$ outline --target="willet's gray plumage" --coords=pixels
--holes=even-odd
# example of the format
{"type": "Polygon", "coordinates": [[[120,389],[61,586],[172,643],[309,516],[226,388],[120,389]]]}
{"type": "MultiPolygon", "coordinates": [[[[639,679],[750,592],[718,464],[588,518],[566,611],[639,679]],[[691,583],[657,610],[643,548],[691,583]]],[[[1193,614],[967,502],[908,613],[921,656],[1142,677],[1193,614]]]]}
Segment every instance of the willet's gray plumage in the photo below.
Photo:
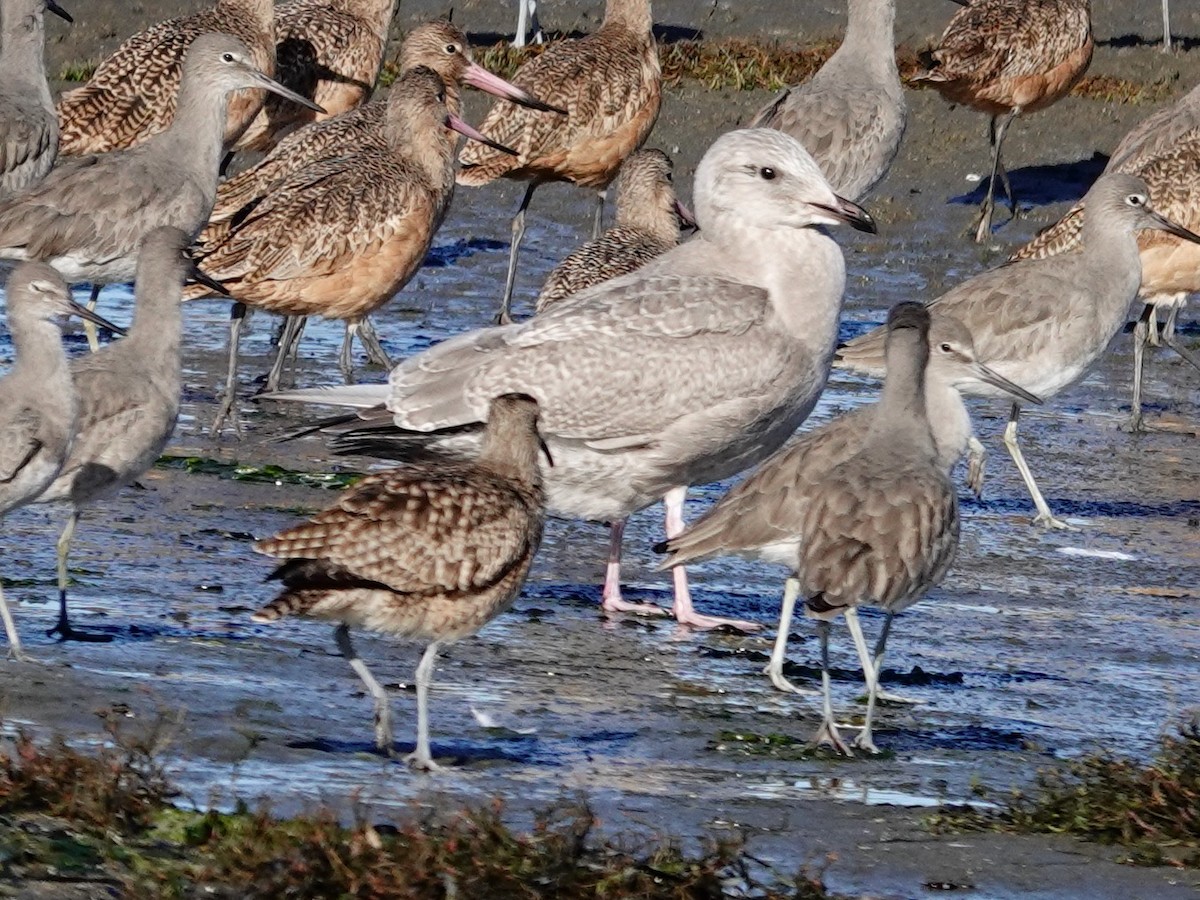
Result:
{"type": "Polygon", "coordinates": [[[44,65],[44,11],[48,10],[70,22],[71,16],[53,0],[5,0],[0,6],[0,201],[20,192],[43,178],[53,165],[58,151],[58,126],[44,65]]]}
{"type": "MultiPolygon", "coordinates": [[[[103,153],[129,148],[168,128],[173,121],[190,44],[203,33],[225,33],[241,39],[257,70],[272,76],[275,62],[275,49],[272,0],[218,0],[214,7],[158,23],[132,36],[98,66],[86,84],[63,93],[56,102],[61,132],[60,152],[65,156],[103,153]]],[[[223,141],[229,147],[240,137],[263,104],[265,94],[260,90],[243,89],[229,99],[223,141]]]]}
{"type": "MultiPolygon", "coordinates": [[[[879,403],[858,408],[788,443],[732,488],[681,535],[654,548],[670,554],[663,567],[686,564],[716,556],[733,554],[796,568],[806,507],[813,487],[831,471],[862,450],[878,416],[884,413],[879,403]]],[[[973,430],[961,393],[968,385],[979,383],[988,384],[1027,402],[1040,404],[1041,400],[977,361],[972,335],[954,316],[934,316],[928,333],[929,359],[924,378],[924,401],[939,469],[948,475],[966,452],[973,430]]],[[[794,687],[782,674],[791,617],[790,607],[782,612],[774,650],[766,672],[778,689],[800,693],[813,693],[794,687]]],[[[848,608],[845,615],[859,649],[865,652],[854,608],[848,608]]],[[[862,662],[869,688],[873,669],[869,658],[863,655],[862,662]]]]}
{"type": "Polygon", "coordinates": [[[179,409],[181,386],[180,358],[182,286],[193,264],[186,251],[191,236],[176,227],[156,227],[140,243],[135,291],[135,319],[127,337],[71,362],[70,369],[79,405],[78,427],[68,457],[58,477],[36,502],[67,502],[72,510],[57,547],[60,618],[53,632],[65,639],[112,639],[107,636],[92,636],[72,630],[67,613],[67,562],[71,539],[84,507],[129,485],[155,463],[173,432],[179,409]]]}
{"type": "Polygon", "coordinates": [[[339,648],[375,700],[376,744],[391,755],[393,740],[387,694],[354,652],[348,629],[352,625],[429,642],[417,669],[418,728],[415,752],[406,759],[418,769],[436,769],[429,743],[428,691],[439,645],[471,635],[510,606],[520,592],[541,539],[546,511],[539,466],[538,403],[526,394],[505,394],[490,401],[481,449],[476,460],[454,464],[415,465],[368,476],[342,495],[335,505],[304,523],[255,544],[257,552],[285,560],[270,577],[284,582],[284,592],[254,615],[255,622],[273,621],[293,613],[338,621],[335,634],[339,648]]]}
{"type": "MultiPolygon", "coordinates": [[[[823,226],[847,223],[867,231],[875,227],[862,208],[833,194],[809,154],[793,138],[767,128],[723,134],[707,151],[696,172],[695,211],[700,233],[633,273],[595,287],[521,324],[476,330],[447,341],[404,362],[391,373],[390,385],[289,392],[279,398],[368,407],[386,400],[387,408],[364,414],[385,427],[344,439],[343,448],[398,455],[433,444],[471,446],[470,426],[487,418],[486,398],[508,390],[523,391],[539,399],[543,432],[556,464],[545,472],[550,511],[561,516],[613,522],[666,496],[669,538],[682,531],[681,503],[686,486],[722,480],[758,462],[783,443],[810,412],[824,386],[835,340],[845,278],[842,251],[823,226]]],[[[674,572],[676,617],[685,624],[709,628],[729,621],[695,614],[682,567],[674,572]]]]}
{"type": "Polygon", "coordinates": [[[872,730],[879,671],[892,617],[918,601],[944,578],[954,558],[960,536],[956,489],[939,463],[925,403],[924,373],[929,354],[930,313],[917,303],[901,303],[889,312],[886,356],[887,374],[880,401],[860,452],[830,470],[805,492],[795,573],[788,581],[783,605],[802,597],[807,614],[818,619],[824,704],[822,724],[814,739],[818,743],[826,742],[842,753],[851,753],[838,732],[832,711],[828,650],[831,619],[861,604],[879,605],[888,613],[870,664],[868,707],[863,729],[854,741],[857,747],[875,754],[872,730]]]}
{"type": "MultiPolygon", "coordinates": [[[[55,270],[40,262],[19,263],[8,280],[6,294],[7,319],[15,353],[14,365],[0,382],[0,516],[32,501],[54,481],[66,459],[77,426],[78,404],[56,319],[64,315],[77,315],[108,328],[119,329],[72,301],[66,284],[55,270]]],[[[0,589],[0,611],[8,637],[10,657],[25,660],[12,616],[0,589]]]]}
{"type": "Polygon", "coordinates": [[[896,62],[894,43],[895,0],[849,0],[846,36],[837,51],[808,82],[788,88],[755,115],[750,127],[772,127],[789,133],[807,147],[836,193],[860,201],[887,173],[899,149],[908,115],[896,62]]]}
{"type": "MultiPolygon", "coordinates": [[[[1104,172],[1122,172],[1138,176],[1146,182],[1152,207],[1168,218],[1193,231],[1200,230],[1200,112],[1200,87],[1195,88],[1174,104],[1156,111],[1125,136],[1111,156],[1104,172]]],[[[1129,428],[1139,431],[1143,426],[1141,400],[1145,345],[1159,342],[1157,318],[1161,310],[1166,317],[1161,340],[1199,370],[1200,359],[1175,339],[1176,318],[1187,301],[1188,294],[1200,290],[1200,246],[1162,231],[1145,231],[1138,235],[1142,275],[1140,294],[1146,305],[1135,329],[1133,395],[1129,428]]],[[[1049,227],[1010,257],[1010,261],[1048,257],[1076,249],[1082,241],[1084,203],[1076,203],[1059,222],[1049,227]]]]}
{"type": "MultiPolygon", "coordinates": [[[[1021,261],[989,270],[965,282],[928,304],[932,315],[954,315],[970,330],[980,361],[1046,400],[1081,378],[1124,325],[1128,310],[1141,284],[1141,269],[1136,236],[1137,229],[1161,229],[1198,243],[1200,237],[1161,216],[1149,207],[1147,186],[1142,179],[1121,173],[1102,176],[1086,195],[1081,251],[1050,259],[1021,261]]],[[[882,328],[852,340],[839,351],[838,366],[877,376],[884,371],[882,328]]],[[[1016,438],[1020,404],[1014,402],[1004,440],[1037,508],[1036,524],[1068,527],[1053,516],[1023,457],[1016,438]]],[[[1001,392],[987,385],[970,385],[964,391],[971,395],[996,396],[1001,392]]]]}
{"type": "Polygon", "coordinates": [[[1067,94],[1083,75],[1090,62],[1094,44],[1091,31],[1090,0],[973,0],[955,13],[932,54],[933,66],[913,81],[928,83],[951,102],[961,103],[990,114],[989,138],[993,149],[991,174],[974,240],[981,243],[990,236],[996,178],[1001,178],[1014,216],[1018,213],[1016,201],[1001,161],[1001,147],[1007,129],[1017,115],[1046,108],[1067,94]]]}
{"type": "Polygon", "coordinates": [[[515,108],[506,102],[495,104],[479,129],[491,139],[518,151],[514,158],[477,146],[463,147],[458,183],[475,187],[502,177],[529,182],[513,222],[509,264],[499,321],[508,324],[519,249],[524,232],[525,212],[538,185],[554,181],[566,181],[599,192],[592,237],[600,236],[605,191],[625,158],[643,143],[656,122],[661,103],[661,75],[650,0],[607,0],[602,28],[580,39],[559,41],[520,67],[513,78],[514,84],[568,112],[566,116],[515,108]]]}
{"type": "Polygon", "coordinates": [[[0,258],[42,260],[56,267],[68,282],[114,283],[132,280],[141,238],[155,226],[170,225],[194,237],[204,224],[213,205],[222,153],[225,110],[229,93],[250,86],[283,92],[301,104],[309,102],[280,86],[257,69],[248,49],[237,37],[209,32],[194,39],[185,58],[176,114],[169,128],[131,149],[64,160],[40,184],[0,205],[0,258]]]}

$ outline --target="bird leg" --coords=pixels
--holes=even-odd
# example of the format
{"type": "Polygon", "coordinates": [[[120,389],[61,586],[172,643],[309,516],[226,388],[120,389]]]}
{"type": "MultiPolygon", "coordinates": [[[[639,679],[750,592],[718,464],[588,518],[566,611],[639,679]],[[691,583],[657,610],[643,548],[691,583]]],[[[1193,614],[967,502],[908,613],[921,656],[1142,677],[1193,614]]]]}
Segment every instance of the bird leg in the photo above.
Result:
{"type": "Polygon", "coordinates": [[[1170,52],[1172,48],[1172,39],[1170,26],[1169,9],[1169,0],[1162,0],[1163,38],[1162,52],[1170,52]]]}
{"type": "Polygon", "coordinates": [[[986,448],[973,433],[969,438],[967,443],[968,449],[968,460],[967,485],[974,493],[977,499],[982,499],[982,490],[984,482],[984,475],[987,453],[986,448]]]}
{"type": "Polygon", "coordinates": [[[822,722],[810,743],[814,747],[825,745],[831,746],[836,752],[846,756],[853,756],[851,750],[841,737],[833,715],[831,695],[831,679],[829,669],[828,643],[831,626],[829,621],[820,618],[817,623],[819,637],[822,674],[823,712],[822,722]]]}
{"type": "Polygon", "coordinates": [[[1017,436],[1017,425],[1020,412],[1020,404],[1013,403],[1008,424],[1005,429],[1003,439],[1006,446],[1023,479],[1037,510],[1036,516],[1031,524],[1066,530],[1079,530],[1054,517],[1048,505],[1038,487],[1019,447],[1017,436]]]}
{"type": "Polygon", "coordinates": [[[80,516],[79,510],[74,507],[56,545],[57,557],[57,573],[59,593],[59,617],[55,626],[47,631],[48,636],[58,635],[61,641],[71,641],[105,643],[114,640],[112,635],[76,631],[69,623],[67,591],[68,583],[68,560],[70,544],[80,516]]]}
{"type": "Polygon", "coordinates": [[[607,190],[599,190],[597,196],[597,205],[595,213],[593,225],[592,240],[598,240],[601,236],[603,232],[603,217],[606,198],[607,194],[607,190]]]}
{"type": "Polygon", "coordinates": [[[526,190],[518,210],[512,222],[512,235],[510,247],[510,255],[504,295],[502,301],[501,308],[496,320],[496,324],[503,325],[512,324],[511,309],[511,303],[515,282],[519,249],[525,230],[525,216],[533,194],[539,183],[536,179],[530,183],[526,190]]]}
{"type": "Polygon", "coordinates": [[[383,367],[390,370],[392,366],[392,362],[381,343],[376,329],[368,315],[349,326],[352,330],[356,329],[358,338],[368,356],[368,362],[383,367]]]}
{"type": "Polygon", "coordinates": [[[278,390],[286,363],[287,359],[290,355],[294,363],[298,354],[298,345],[308,318],[304,316],[285,316],[277,344],[275,359],[269,373],[263,391],[269,393],[278,390]]]}
{"type": "Polygon", "coordinates": [[[1171,307],[1164,325],[1162,336],[1163,343],[1177,353],[1187,362],[1200,371],[1200,359],[1177,341],[1175,335],[1176,321],[1181,305],[1177,303],[1171,307]]]}
{"type": "Polygon", "coordinates": [[[606,613],[632,613],[649,616],[663,616],[667,614],[666,610],[654,604],[630,602],[622,598],[620,584],[620,570],[623,534],[627,520],[619,519],[610,523],[610,549],[602,595],[602,611],[606,613]]]}
{"type": "Polygon", "coordinates": [[[800,581],[792,574],[787,578],[781,606],[781,612],[775,641],[769,663],[763,670],[769,677],[773,685],[779,690],[804,695],[815,695],[819,692],[810,689],[797,687],[783,676],[783,665],[786,654],[786,647],[795,603],[800,591],[800,581]]]}
{"type": "MultiPolygon", "coordinates": [[[[95,352],[99,349],[98,334],[98,329],[95,323],[85,319],[84,322],[84,328],[90,351],[95,352]]],[[[94,312],[96,308],[102,287],[100,284],[91,284],[89,300],[87,304],[88,310],[94,312]]]]}
{"type": "Polygon", "coordinates": [[[868,653],[860,621],[855,608],[849,606],[846,611],[846,622],[852,636],[868,688],[868,703],[873,689],[877,700],[909,705],[920,705],[922,701],[886,692],[879,687],[879,680],[881,675],[882,647],[886,642],[887,634],[891,626],[892,614],[888,614],[873,656],[868,653]]]}
{"type": "Polygon", "coordinates": [[[438,771],[442,768],[432,759],[429,737],[428,708],[428,694],[432,679],[432,673],[439,645],[436,641],[427,647],[418,665],[416,673],[418,716],[417,741],[415,751],[404,758],[411,767],[428,772],[438,771]]]}
{"type": "Polygon", "coordinates": [[[18,662],[32,662],[31,658],[23,652],[18,632],[10,610],[1,587],[0,589],[0,617],[2,617],[9,644],[8,657],[18,662]]]}
{"type": "Polygon", "coordinates": [[[247,312],[246,304],[237,301],[231,306],[229,346],[226,383],[217,414],[210,429],[210,434],[218,438],[225,422],[232,418],[236,435],[240,437],[242,432],[240,420],[237,414],[237,367],[241,329],[247,312]]]}
{"type": "MultiPolygon", "coordinates": [[[[685,566],[680,565],[673,567],[674,597],[673,612],[678,623],[698,629],[710,629],[724,626],[745,632],[753,632],[763,629],[761,624],[748,621],[701,615],[694,611],[689,590],[685,566]]],[[[666,536],[670,539],[682,534],[686,527],[682,515],[683,502],[686,496],[687,486],[671,488],[664,497],[664,503],[666,514],[666,536]]]]}
{"type": "Polygon", "coordinates": [[[1142,411],[1142,392],[1146,345],[1149,339],[1150,321],[1154,315],[1154,304],[1146,304],[1135,326],[1133,335],[1134,367],[1130,418],[1124,425],[1125,430],[1137,433],[1145,430],[1142,411]]]}
{"type": "Polygon", "coordinates": [[[1004,136],[1010,123],[1020,111],[1020,107],[1015,107],[997,124],[997,117],[992,117],[989,128],[989,136],[993,152],[991,174],[975,237],[976,243],[982,243],[989,239],[991,232],[991,225],[994,206],[994,193],[997,177],[1002,180],[1014,219],[1017,215],[1017,207],[1008,176],[1001,163],[1001,149],[1004,136]]]}
{"type": "Polygon", "coordinates": [[[335,642],[340,652],[363,683],[374,700],[375,706],[375,741],[378,749],[389,756],[394,756],[394,742],[388,698],[386,691],[373,676],[363,661],[358,656],[353,648],[348,626],[344,622],[335,626],[335,642]]]}
{"type": "Polygon", "coordinates": [[[518,0],[519,5],[517,29],[512,46],[519,48],[526,46],[526,36],[531,33],[533,42],[539,44],[544,42],[544,35],[538,21],[536,9],[536,0],[518,0]]]}

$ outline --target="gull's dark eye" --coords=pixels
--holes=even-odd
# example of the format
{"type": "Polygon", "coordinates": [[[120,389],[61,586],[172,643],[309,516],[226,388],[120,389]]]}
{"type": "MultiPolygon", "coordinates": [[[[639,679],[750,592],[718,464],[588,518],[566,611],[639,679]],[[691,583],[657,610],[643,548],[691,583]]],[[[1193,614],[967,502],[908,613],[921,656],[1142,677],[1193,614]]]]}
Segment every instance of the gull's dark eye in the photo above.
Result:
{"type": "Polygon", "coordinates": [[[232,63],[234,60],[234,55],[229,52],[225,52],[222,56],[222,60],[227,63],[232,63]]]}
{"type": "Polygon", "coordinates": [[[770,167],[763,167],[759,169],[760,176],[765,180],[773,180],[776,176],[776,171],[770,167]]]}

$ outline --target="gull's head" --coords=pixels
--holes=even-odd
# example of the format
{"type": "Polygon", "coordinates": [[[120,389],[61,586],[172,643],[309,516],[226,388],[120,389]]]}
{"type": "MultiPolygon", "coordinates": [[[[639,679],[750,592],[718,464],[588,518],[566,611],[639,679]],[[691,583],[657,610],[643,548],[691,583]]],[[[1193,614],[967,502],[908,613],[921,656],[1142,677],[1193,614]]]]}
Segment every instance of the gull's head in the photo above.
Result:
{"type": "Polygon", "coordinates": [[[856,229],[873,233],[877,230],[872,219],[862,207],[834,193],[811,156],[797,140],[775,129],[740,129],[724,134],[713,143],[701,161],[696,172],[694,197],[696,218],[703,232],[739,224],[767,230],[795,230],[827,225],[849,224],[856,229]]]}

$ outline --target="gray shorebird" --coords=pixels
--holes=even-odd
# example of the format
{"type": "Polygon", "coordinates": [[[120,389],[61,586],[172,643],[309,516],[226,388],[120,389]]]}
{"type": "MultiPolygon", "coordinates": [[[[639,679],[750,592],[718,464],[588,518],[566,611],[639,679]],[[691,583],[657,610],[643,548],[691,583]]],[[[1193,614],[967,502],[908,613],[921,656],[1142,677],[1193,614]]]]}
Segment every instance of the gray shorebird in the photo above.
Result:
{"type": "MultiPolygon", "coordinates": [[[[723,134],[706,152],[697,170],[694,197],[699,234],[632,273],[596,286],[524,323],[469,331],[413,357],[393,370],[389,384],[288,392],[277,399],[380,408],[343,427],[342,449],[403,457],[409,452],[472,447],[478,424],[487,418],[486,399],[504,391],[522,391],[539,399],[542,431],[556,464],[545,473],[550,512],[565,517],[613,523],[665,497],[668,538],[683,531],[682,503],[687,486],[723,480],[759,462],[780,446],[809,414],[824,387],[835,342],[845,280],[844,257],[826,227],[847,224],[864,231],[875,227],[863,209],[833,193],[810,156],[794,138],[768,128],[723,134]]],[[[689,626],[758,628],[759,624],[701,615],[693,609],[683,567],[673,572],[676,620],[689,626]]]]}
{"type": "MultiPolygon", "coordinates": [[[[0,516],[31,502],[52,484],[64,464],[77,427],[79,406],[56,319],[73,314],[120,333],[120,329],[72,301],[67,285],[56,271],[43,263],[25,262],[18,265],[8,280],[6,292],[7,322],[15,350],[15,362],[0,383],[0,516]]],[[[9,657],[26,661],[11,613],[0,589],[0,611],[9,641],[9,657]]]]}
{"type": "Polygon", "coordinates": [[[418,769],[437,770],[429,745],[428,694],[439,646],[471,635],[511,606],[521,590],[542,536],[546,508],[539,465],[538,403],[526,394],[504,394],[488,402],[487,423],[478,457],[469,462],[407,466],[368,476],[309,521],[254,544],[257,552],[284,560],[269,579],[283,581],[284,591],[254,615],[255,622],[271,622],[292,614],[334,621],[337,646],[374,698],[376,745],[390,756],[394,743],[387,693],[353,650],[349,627],[357,626],[428,643],[416,671],[418,716],[416,749],[405,760],[418,769]]]}

